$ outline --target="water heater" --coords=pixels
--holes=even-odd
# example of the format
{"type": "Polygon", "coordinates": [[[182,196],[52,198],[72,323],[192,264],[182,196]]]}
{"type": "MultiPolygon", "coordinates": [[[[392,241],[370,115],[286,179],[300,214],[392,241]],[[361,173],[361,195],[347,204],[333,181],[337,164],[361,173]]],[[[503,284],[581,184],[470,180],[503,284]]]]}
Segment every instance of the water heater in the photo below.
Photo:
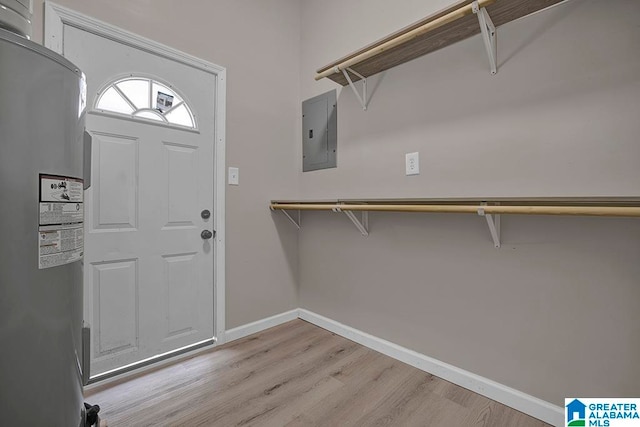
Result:
{"type": "Polygon", "coordinates": [[[32,19],[33,7],[32,0],[0,0],[0,28],[4,28],[8,30],[30,39],[32,34],[32,19]]]}
{"type": "Polygon", "coordinates": [[[84,86],[81,72],[65,58],[12,32],[0,28],[0,209],[0,427],[44,426],[86,427],[82,380],[84,374],[82,325],[83,299],[82,264],[84,233],[84,150],[84,86]]]}

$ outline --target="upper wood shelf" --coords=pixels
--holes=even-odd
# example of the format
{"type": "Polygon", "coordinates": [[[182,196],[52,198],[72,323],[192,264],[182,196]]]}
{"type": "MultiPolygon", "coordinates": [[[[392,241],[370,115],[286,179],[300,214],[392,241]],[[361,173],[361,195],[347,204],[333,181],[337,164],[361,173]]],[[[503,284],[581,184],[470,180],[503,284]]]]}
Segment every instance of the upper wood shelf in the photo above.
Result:
{"type": "MultiPolygon", "coordinates": [[[[368,77],[475,35],[481,32],[478,18],[471,10],[472,0],[461,0],[449,7],[419,21],[365,47],[333,62],[317,70],[316,80],[326,77],[344,86],[350,84],[342,72],[345,63],[359,56],[369,56],[372,52],[374,55],[354,64],[348,64],[349,68],[357,73],[349,73],[353,81],[368,77]],[[401,44],[395,45],[396,40],[401,44]]],[[[479,0],[480,6],[485,8],[496,27],[566,0],[479,0]]]]}

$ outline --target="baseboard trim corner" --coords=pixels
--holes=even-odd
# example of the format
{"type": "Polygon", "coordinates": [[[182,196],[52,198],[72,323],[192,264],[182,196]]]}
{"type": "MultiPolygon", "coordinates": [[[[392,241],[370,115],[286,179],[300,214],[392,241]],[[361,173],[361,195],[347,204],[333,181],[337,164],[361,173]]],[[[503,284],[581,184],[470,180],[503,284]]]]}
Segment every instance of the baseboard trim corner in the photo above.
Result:
{"type": "Polygon", "coordinates": [[[377,337],[338,322],[305,309],[298,309],[298,317],[301,319],[398,360],[463,387],[557,427],[563,425],[564,415],[564,409],[548,402],[472,373],[377,337]]]}
{"type": "Polygon", "coordinates": [[[221,344],[237,340],[250,335],[287,322],[299,318],[299,309],[294,309],[289,311],[285,312],[266,318],[253,322],[225,331],[223,340],[221,344]]]}

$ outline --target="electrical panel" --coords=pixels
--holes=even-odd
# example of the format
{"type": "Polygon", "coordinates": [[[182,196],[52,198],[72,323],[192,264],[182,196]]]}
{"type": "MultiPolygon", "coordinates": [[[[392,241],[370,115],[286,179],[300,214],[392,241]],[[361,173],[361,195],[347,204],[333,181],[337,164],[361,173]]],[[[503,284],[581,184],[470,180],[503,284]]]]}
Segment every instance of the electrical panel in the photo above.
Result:
{"type": "Polygon", "coordinates": [[[302,106],[302,115],[303,133],[302,137],[303,151],[303,172],[336,167],[337,163],[337,113],[336,90],[331,91],[303,101],[302,106]]]}

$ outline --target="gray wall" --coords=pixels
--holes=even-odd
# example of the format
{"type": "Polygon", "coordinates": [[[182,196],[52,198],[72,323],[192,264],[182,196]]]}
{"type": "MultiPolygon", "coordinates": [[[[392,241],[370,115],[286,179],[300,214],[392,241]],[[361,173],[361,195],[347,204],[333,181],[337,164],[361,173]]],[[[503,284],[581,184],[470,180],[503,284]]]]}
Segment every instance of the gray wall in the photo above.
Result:
{"type": "MultiPolygon", "coordinates": [[[[503,217],[503,248],[494,249],[484,219],[472,216],[412,214],[371,214],[371,236],[363,238],[343,214],[305,213],[300,238],[300,306],[561,406],[563,396],[631,396],[640,394],[640,309],[640,222],[630,219],[559,217],[503,217]]],[[[634,0],[575,0],[498,29],[499,73],[491,77],[482,39],[478,36],[383,73],[368,82],[374,89],[369,111],[363,112],[348,87],[338,94],[338,168],[299,174],[302,198],[613,196],[640,196],[640,119],[640,26],[640,3],[634,0]],[[404,153],[420,151],[421,176],[404,176],[404,153]]],[[[384,0],[321,1],[304,0],[302,14],[301,100],[335,87],[331,81],[313,82],[314,69],[451,3],[401,0],[392,7],[384,0]]]]}
{"type": "MultiPolygon", "coordinates": [[[[296,0],[230,1],[193,0],[186,2],[167,0],[122,0],[112,1],[56,0],[59,4],[178,49],[227,68],[227,165],[240,167],[240,186],[227,186],[226,215],[227,220],[226,287],[226,325],[228,329],[292,309],[297,307],[297,292],[298,270],[296,233],[280,218],[273,218],[267,207],[270,198],[289,197],[296,191],[296,170],[295,144],[299,133],[295,119],[299,109],[299,92],[300,6],[296,0]]],[[[42,0],[35,0],[34,40],[42,40],[42,0]]]]}

